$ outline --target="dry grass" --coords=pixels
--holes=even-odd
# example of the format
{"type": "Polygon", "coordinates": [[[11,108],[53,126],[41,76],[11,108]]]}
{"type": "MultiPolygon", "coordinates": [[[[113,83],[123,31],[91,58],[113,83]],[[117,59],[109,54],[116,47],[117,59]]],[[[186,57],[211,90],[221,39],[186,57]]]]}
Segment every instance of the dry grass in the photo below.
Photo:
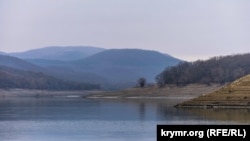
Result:
{"type": "Polygon", "coordinates": [[[182,103],[177,105],[177,107],[197,107],[216,108],[250,108],[250,75],[248,75],[246,76],[241,78],[211,93],[204,95],[198,97],[182,103]]]}

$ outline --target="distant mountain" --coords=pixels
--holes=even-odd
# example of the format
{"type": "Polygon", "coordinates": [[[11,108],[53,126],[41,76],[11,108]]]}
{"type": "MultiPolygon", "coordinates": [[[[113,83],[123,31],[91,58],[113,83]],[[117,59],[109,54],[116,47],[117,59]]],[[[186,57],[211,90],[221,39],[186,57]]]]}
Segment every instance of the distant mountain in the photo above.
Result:
{"type": "Polygon", "coordinates": [[[16,56],[21,55],[26,58],[25,60],[32,64],[39,66],[46,71],[42,71],[42,72],[64,80],[72,81],[82,83],[87,83],[100,84],[101,88],[106,89],[119,89],[131,87],[135,86],[138,78],[142,77],[146,78],[147,82],[150,83],[155,81],[155,76],[167,67],[172,66],[177,64],[182,61],[169,55],[165,54],[155,51],[135,49],[111,49],[109,50],[99,49],[100,52],[94,54],[90,56],[76,60],[72,60],[59,57],[50,58],[49,55],[60,53],[61,49],[63,53],[65,48],[61,48],[53,47],[51,48],[46,48],[30,51],[24,53],[18,54],[13,54],[16,56]],[[51,54],[49,53],[51,50],[51,54]]]}
{"type": "Polygon", "coordinates": [[[18,58],[6,55],[0,55],[0,64],[1,66],[5,66],[10,67],[15,69],[26,70],[39,72],[43,71],[43,68],[40,67],[30,63],[18,58]]]}
{"type": "MultiPolygon", "coordinates": [[[[72,81],[68,82],[69,81],[64,81],[58,78],[57,76],[71,74],[75,74],[74,72],[70,71],[70,67],[69,69],[62,68],[64,69],[58,68],[44,68],[33,64],[18,58],[6,55],[0,55],[0,78],[1,82],[0,88],[4,88],[4,86],[8,86],[8,88],[14,88],[12,87],[23,88],[30,88],[34,89],[39,88],[48,89],[58,89],[59,91],[59,86],[56,88],[55,87],[57,84],[62,86],[66,88],[64,88],[60,87],[62,90],[74,88],[78,89],[81,87],[76,87],[76,85],[81,86],[82,89],[91,86],[92,88],[92,84],[88,84],[91,82],[95,83],[92,81],[82,81],[77,83],[72,81]],[[45,83],[49,84],[47,85],[52,85],[52,87],[48,86],[44,86],[46,85],[45,83]],[[55,85],[51,84],[53,83],[57,83],[55,85]],[[52,75],[56,77],[54,77],[50,76],[52,75]],[[33,82],[37,84],[32,84],[33,82]],[[24,83],[25,87],[22,85],[24,83]],[[73,84],[75,85],[71,85],[71,83],[73,84]],[[69,87],[67,86],[65,85],[69,85],[69,87]]],[[[56,61],[53,63],[57,63],[61,61],[56,61]]],[[[89,74],[85,76],[90,76],[89,74]]],[[[95,87],[98,85],[93,85],[95,87]]],[[[80,76],[79,74],[78,77],[80,76]]],[[[66,79],[69,80],[71,79],[66,79]]]]}
{"type": "Polygon", "coordinates": [[[145,50],[137,49],[110,49],[91,56],[85,59],[83,59],[77,62],[82,62],[89,65],[106,65],[125,66],[134,66],[138,67],[153,66],[172,65],[176,63],[176,61],[179,62],[180,60],[170,56],[170,55],[163,54],[156,51],[145,50]]]}
{"type": "Polygon", "coordinates": [[[19,70],[11,68],[4,66],[0,66],[0,88],[14,88],[33,89],[37,89],[56,90],[82,90],[99,89],[98,85],[87,84],[65,81],[46,75],[42,73],[38,73],[36,72],[19,70]]]}
{"type": "Polygon", "coordinates": [[[5,55],[7,53],[1,52],[0,51],[0,55],[5,55]]]}
{"type": "Polygon", "coordinates": [[[4,55],[0,55],[0,66],[6,66],[15,69],[28,71],[35,72],[41,72],[47,75],[50,75],[63,80],[71,81],[81,83],[100,84],[107,83],[107,79],[103,78],[97,74],[90,72],[86,72],[82,70],[78,69],[75,69],[69,62],[65,61],[52,60],[38,59],[27,59],[25,60],[10,56],[4,55]]]}
{"type": "Polygon", "coordinates": [[[40,59],[23,59],[26,61],[30,63],[34,64],[38,66],[44,67],[57,66],[67,66],[70,64],[66,61],[54,60],[40,59]]]}
{"type": "Polygon", "coordinates": [[[145,77],[148,82],[154,82],[155,76],[165,68],[171,66],[178,64],[182,60],[180,60],[169,55],[167,55],[154,51],[135,49],[110,49],[112,50],[107,50],[96,54],[81,60],[76,61],[72,62],[76,68],[98,74],[99,75],[105,78],[111,82],[115,85],[123,84],[126,85],[134,86],[136,82],[139,77],[145,77]]]}
{"type": "Polygon", "coordinates": [[[11,56],[13,56],[24,59],[39,59],[54,60],[65,61],[82,59],[87,57],[105,50],[106,49],[96,47],[84,46],[76,46],[60,47],[54,46],[52,47],[48,47],[37,49],[30,50],[25,52],[14,53],[10,53],[11,56]]]}

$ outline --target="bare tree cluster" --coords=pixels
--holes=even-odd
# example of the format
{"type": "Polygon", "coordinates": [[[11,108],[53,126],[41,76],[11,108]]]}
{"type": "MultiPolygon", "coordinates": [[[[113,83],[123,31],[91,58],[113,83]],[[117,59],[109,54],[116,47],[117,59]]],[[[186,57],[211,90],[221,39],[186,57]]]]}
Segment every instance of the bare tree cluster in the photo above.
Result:
{"type": "Polygon", "coordinates": [[[208,60],[204,61],[199,60],[194,62],[182,62],[176,66],[167,68],[160,74],[156,76],[156,81],[159,86],[161,86],[167,84],[185,85],[191,83],[197,83],[208,84],[208,85],[212,83],[220,83],[222,84],[227,82],[231,82],[238,78],[250,73],[250,54],[241,54],[237,55],[233,55],[222,57],[215,57],[208,60]]]}

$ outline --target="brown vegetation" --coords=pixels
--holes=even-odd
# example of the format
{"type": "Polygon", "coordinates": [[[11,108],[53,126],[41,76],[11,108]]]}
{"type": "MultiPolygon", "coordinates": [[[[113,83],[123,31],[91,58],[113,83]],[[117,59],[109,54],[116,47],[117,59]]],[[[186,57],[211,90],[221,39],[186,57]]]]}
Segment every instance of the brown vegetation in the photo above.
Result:
{"type": "Polygon", "coordinates": [[[200,60],[193,62],[183,62],[176,66],[166,68],[162,73],[157,76],[156,77],[157,84],[161,86],[165,84],[170,84],[183,85],[195,83],[207,84],[209,85],[212,83],[219,83],[224,84],[230,82],[232,82],[237,79],[247,74],[250,74],[250,62],[248,61],[250,58],[250,54],[240,54],[238,55],[232,55],[220,57],[215,57],[204,61],[200,60]]]}
{"type": "Polygon", "coordinates": [[[247,75],[235,81],[230,84],[226,85],[220,89],[209,94],[204,95],[177,105],[177,107],[197,107],[216,108],[250,108],[250,75],[247,75]]]}

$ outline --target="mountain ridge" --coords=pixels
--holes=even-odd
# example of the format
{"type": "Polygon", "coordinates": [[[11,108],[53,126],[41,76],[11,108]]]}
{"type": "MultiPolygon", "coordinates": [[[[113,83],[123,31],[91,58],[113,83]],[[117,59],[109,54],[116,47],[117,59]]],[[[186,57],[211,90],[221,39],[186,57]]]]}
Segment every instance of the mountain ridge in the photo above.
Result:
{"type": "Polygon", "coordinates": [[[16,69],[23,70],[36,71],[38,72],[43,71],[43,68],[39,66],[33,64],[18,58],[12,56],[6,55],[0,55],[0,61],[1,59],[0,64],[1,66],[5,66],[16,69]]]}
{"type": "Polygon", "coordinates": [[[71,63],[80,69],[97,73],[104,77],[112,82],[117,84],[121,82],[129,82],[131,83],[130,87],[135,85],[138,78],[141,77],[145,77],[149,83],[153,83],[156,75],[160,72],[166,67],[175,65],[182,61],[169,55],[166,55],[156,51],[152,51],[139,49],[110,49],[96,54],[84,59],[78,60],[71,63]]]}
{"type": "MultiPolygon", "coordinates": [[[[139,77],[144,77],[148,83],[153,83],[156,75],[160,72],[166,67],[175,65],[182,61],[169,55],[164,54],[156,51],[151,50],[135,49],[105,49],[92,55],[85,58],[83,57],[79,57],[80,59],[75,60],[65,59],[51,60],[47,57],[40,59],[36,54],[41,54],[38,49],[36,53],[32,54],[33,51],[28,51],[33,58],[28,59],[24,59],[25,61],[40,67],[43,68],[45,73],[56,77],[65,80],[88,83],[89,82],[99,84],[104,88],[113,89],[118,89],[131,87],[135,86],[139,77]]],[[[54,49],[58,50],[57,46],[54,49]]],[[[52,48],[46,48],[50,50],[52,48]]],[[[41,49],[44,50],[44,48],[41,49]]]]}
{"type": "Polygon", "coordinates": [[[15,57],[21,58],[24,59],[43,59],[50,60],[67,61],[76,60],[80,59],[85,58],[94,54],[102,51],[106,49],[103,48],[87,46],[67,46],[63,47],[59,46],[51,46],[49,47],[40,48],[38,49],[34,49],[22,52],[10,53],[9,54],[15,57]]]}
{"type": "Polygon", "coordinates": [[[116,64],[129,65],[129,66],[134,65],[146,65],[150,63],[153,64],[154,62],[154,65],[160,64],[163,62],[160,62],[162,58],[166,59],[167,58],[174,60],[180,60],[169,55],[166,55],[156,51],[151,50],[133,49],[109,49],[93,55],[83,59],[77,61],[82,61],[91,60],[91,62],[96,63],[101,62],[101,61],[106,63],[111,61],[116,64]],[[154,60],[150,60],[150,59],[154,57],[154,60]]]}

